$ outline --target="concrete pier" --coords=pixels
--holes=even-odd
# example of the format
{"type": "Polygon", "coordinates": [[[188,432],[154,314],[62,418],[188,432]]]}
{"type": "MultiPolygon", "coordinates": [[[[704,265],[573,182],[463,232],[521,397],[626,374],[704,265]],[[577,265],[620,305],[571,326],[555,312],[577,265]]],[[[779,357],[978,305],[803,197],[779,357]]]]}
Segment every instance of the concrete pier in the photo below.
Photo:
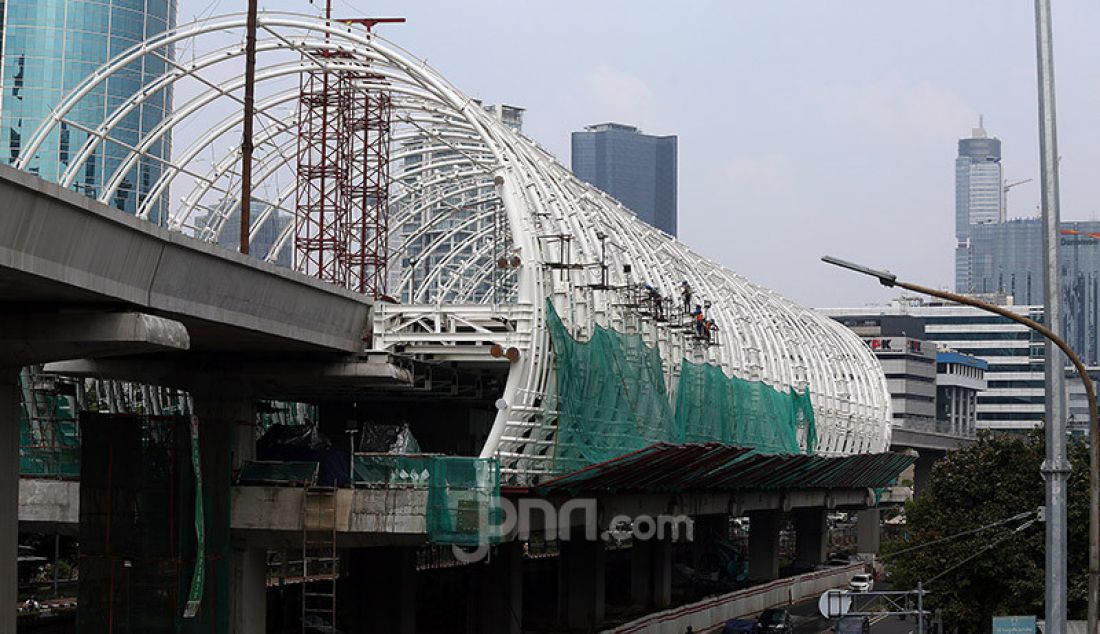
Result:
{"type": "Polygon", "coordinates": [[[880,522],[881,516],[880,510],[876,508],[872,508],[859,511],[857,517],[857,553],[870,553],[877,554],[880,548],[881,530],[881,526],[880,522]]]}
{"type": "Polygon", "coordinates": [[[416,548],[407,547],[351,548],[349,558],[349,586],[354,589],[354,596],[337,597],[338,605],[342,600],[352,602],[354,618],[350,634],[416,634],[417,575],[416,566],[416,548]]]}
{"type": "Polygon", "coordinates": [[[806,569],[812,569],[826,560],[828,543],[827,510],[822,508],[807,508],[793,510],[792,517],[796,538],[796,552],[794,562],[795,568],[806,569]]]}
{"type": "Polygon", "coordinates": [[[603,541],[568,540],[562,541],[559,559],[559,619],[570,628],[586,630],[594,628],[605,618],[605,553],[603,541]]]}
{"type": "Polygon", "coordinates": [[[748,515],[750,520],[749,539],[749,575],[751,579],[764,581],[779,578],[779,536],[782,519],[782,512],[778,510],[751,511],[748,515]]]}
{"type": "Polygon", "coordinates": [[[266,634],[267,565],[267,550],[259,548],[234,548],[231,554],[232,560],[232,634],[266,634]]]}

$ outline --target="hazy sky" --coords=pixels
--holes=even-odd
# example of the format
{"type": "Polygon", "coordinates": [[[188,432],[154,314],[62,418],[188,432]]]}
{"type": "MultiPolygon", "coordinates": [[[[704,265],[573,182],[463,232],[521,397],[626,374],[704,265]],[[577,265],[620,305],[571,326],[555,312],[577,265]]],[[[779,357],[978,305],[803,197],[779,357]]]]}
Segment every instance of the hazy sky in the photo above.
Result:
{"type": "MultiPolygon", "coordinates": [[[[339,16],[406,16],[408,24],[381,27],[381,33],[429,62],[468,95],[528,108],[524,132],[569,164],[569,133],[588,124],[611,120],[640,126],[647,133],[679,135],[679,238],[699,252],[798,301],[813,306],[859,305],[894,296],[871,281],[821,264],[817,258],[828,253],[890,270],[925,284],[947,287],[953,282],[954,161],[957,139],[968,135],[982,113],[989,133],[1003,140],[1005,175],[1011,180],[1035,178],[1010,192],[1009,216],[1034,216],[1039,199],[1034,6],[1030,0],[847,0],[689,1],[529,0],[333,1],[339,16]]],[[[1092,0],[1063,0],[1053,4],[1063,219],[1100,218],[1100,44],[1100,4],[1092,0]]],[[[203,14],[243,11],[244,0],[178,0],[181,23],[203,14]]],[[[261,0],[261,8],[310,12],[318,6],[305,0],[261,0]]]]}

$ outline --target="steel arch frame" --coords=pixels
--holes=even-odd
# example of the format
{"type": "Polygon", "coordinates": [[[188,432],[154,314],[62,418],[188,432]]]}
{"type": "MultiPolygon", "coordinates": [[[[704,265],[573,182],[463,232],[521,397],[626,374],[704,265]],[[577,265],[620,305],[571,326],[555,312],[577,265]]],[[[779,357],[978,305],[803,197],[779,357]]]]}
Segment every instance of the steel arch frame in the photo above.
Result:
{"type": "MultiPolygon", "coordinates": [[[[458,284],[456,276],[433,292],[428,284],[415,289],[416,271],[397,271],[394,277],[419,305],[376,304],[376,324],[431,308],[467,320],[488,314],[510,317],[516,324],[515,336],[500,336],[521,346],[519,359],[510,365],[501,408],[480,455],[501,457],[504,470],[516,483],[531,483],[554,470],[553,358],[544,312],[548,300],[577,337],[587,337],[596,325],[637,333],[659,350],[667,365],[667,384],[675,390],[681,358],[715,364],[729,376],[762,381],[779,389],[810,390],[818,426],[816,452],[831,455],[887,450],[890,438],[890,398],[880,364],[858,337],[829,318],[803,308],[698,255],[673,238],[641,222],[617,201],[579,180],[547,152],[501,123],[423,62],[374,33],[308,16],[264,11],[260,16],[258,87],[270,90],[256,101],[260,116],[275,122],[258,135],[257,192],[291,167],[292,126],[280,121],[278,112],[294,100],[293,90],[278,91],[278,82],[305,72],[357,68],[368,62],[396,97],[390,235],[397,251],[439,260],[433,279],[456,265],[470,283],[458,284]],[[698,296],[712,299],[710,314],[723,333],[724,345],[705,348],[623,305],[621,291],[592,288],[601,264],[607,267],[608,283],[616,288],[647,281],[667,296],[676,296],[679,280],[688,279],[698,296]],[[508,270],[508,303],[484,291],[499,256],[520,257],[520,267],[508,270]],[[564,248],[569,260],[587,268],[563,272],[554,262],[562,246],[548,241],[552,235],[570,236],[564,248]],[[320,48],[342,52],[337,58],[314,54],[320,48]],[[284,60],[264,65],[263,56],[275,54],[284,60]],[[607,240],[607,260],[601,260],[602,241],[607,240]],[[494,214],[504,219],[499,232],[494,214]]],[[[165,74],[111,112],[73,156],[90,157],[108,143],[122,147],[128,155],[106,179],[99,198],[106,202],[148,147],[227,100],[234,103],[242,80],[238,74],[218,83],[203,77],[209,68],[244,55],[240,45],[221,45],[189,64],[172,62],[165,74]],[[186,80],[205,86],[128,149],[111,137],[114,128],[147,99],[186,80]]],[[[191,191],[171,213],[169,228],[184,231],[196,209],[231,211],[239,205],[232,186],[236,154],[232,147],[206,170],[198,166],[202,153],[212,151],[241,125],[239,113],[221,117],[162,169],[141,210],[146,213],[157,197],[170,194],[181,173],[195,179],[191,191]]],[[[47,145],[52,133],[99,84],[132,61],[175,45],[243,32],[244,15],[211,18],[174,29],[120,54],[68,94],[29,140],[17,166],[25,168],[47,145]]],[[[250,234],[275,221],[293,189],[292,178],[267,200],[269,207],[255,217],[250,234]]],[[[205,239],[214,241],[225,228],[226,212],[208,221],[205,239]]],[[[381,332],[376,346],[383,351],[407,343],[398,334],[381,332]]],[[[274,259],[287,244],[290,232],[284,227],[265,259],[274,259]]],[[[75,159],[60,180],[71,187],[83,162],[75,159]]]]}

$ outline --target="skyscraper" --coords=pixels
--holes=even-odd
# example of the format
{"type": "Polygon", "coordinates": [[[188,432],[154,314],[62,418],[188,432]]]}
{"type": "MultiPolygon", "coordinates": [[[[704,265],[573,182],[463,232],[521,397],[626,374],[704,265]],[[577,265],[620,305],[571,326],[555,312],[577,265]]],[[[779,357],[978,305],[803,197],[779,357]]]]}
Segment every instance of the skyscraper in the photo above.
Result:
{"type": "Polygon", "coordinates": [[[621,202],[645,222],[673,236],[677,235],[677,136],[655,136],[643,134],[636,127],[614,123],[606,123],[586,127],[585,131],[572,133],[572,170],[577,177],[599,188],[621,202]]]}
{"type": "Polygon", "coordinates": [[[980,119],[979,127],[973,129],[971,138],[959,139],[956,163],[956,291],[964,293],[975,292],[972,284],[970,248],[971,227],[975,225],[1005,222],[1005,211],[1003,189],[1003,174],[1001,162],[1001,141],[996,138],[989,138],[980,119]]]}
{"type": "MultiPolygon", "coordinates": [[[[0,160],[13,164],[34,131],[62,98],[104,63],[138,43],[176,26],[176,0],[8,0],[0,3],[2,10],[2,89],[0,93],[0,160]]],[[[57,180],[89,136],[81,127],[94,127],[156,76],[163,74],[173,50],[160,50],[157,55],[145,55],[111,77],[106,84],[84,99],[40,149],[29,169],[49,180],[57,180]]],[[[173,106],[171,89],[152,94],[145,104],[126,117],[111,136],[116,142],[103,143],[80,168],[77,189],[91,196],[99,195],[105,175],[120,163],[126,152],[120,144],[136,144],[141,133],[152,130],[173,106]]],[[[115,207],[134,214],[161,172],[163,165],[153,158],[140,161],[123,181],[111,201],[115,207]]],[[[152,157],[170,157],[171,141],[166,135],[147,149],[152,157]]],[[[161,200],[152,211],[149,218],[157,222],[165,211],[166,200],[161,200]]]]}
{"type": "MultiPolygon", "coordinates": [[[[971,228],[970,241],[971,286],[974,293],[998,293],[1011,296],[1016,303],[1040,305],[1044,302],[1042,227],[1040,219],[1015,219],[1006,222],[978,225],[971,228]]],[[[1088,365],[1100,364],[1100,238],[1100,222],[1061,222],[1060,253],[1062,268],[1063,321],[1059,333],[1088,365]]]]}

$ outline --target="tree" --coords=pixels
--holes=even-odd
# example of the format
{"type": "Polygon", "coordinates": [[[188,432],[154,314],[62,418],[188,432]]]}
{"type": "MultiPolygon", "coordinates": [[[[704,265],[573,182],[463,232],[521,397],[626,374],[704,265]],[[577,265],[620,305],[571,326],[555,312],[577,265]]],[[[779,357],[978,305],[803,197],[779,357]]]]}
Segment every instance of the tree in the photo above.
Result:
{"type": "MultiPolygon", "coordinates": [[[[1003,520],[1044,505],[1044,483],[1039,470],[1044,457],[1044,443],[1041,430],[1021,435],[981,434],[975,444],[949,453],[945,459],[935,463],[928,488],[906,506],[907,537],[886,545],[883,552],[897,588],[915,588],[918,581],[927,581],[947,572],[924,587],[929,591],[925,605],[942,611],[945,622],[964,632],[990,632],[993,615],[1042,615],[1044,611],[1044,525],[1038,522],[1017,534],[1009,535],[1027,519],[891,557],[890,553],[914,547],[1003,520]],[[1000,544],[957,568],[952,567],[985,547],[1006,537],[1000,544]]],[[[1086,443],[1070,442],[1069,455],[1073,470],[1068,487],[1069,618],[1084,618],[1087,605],[1088,460],[1086,443]]]]}

